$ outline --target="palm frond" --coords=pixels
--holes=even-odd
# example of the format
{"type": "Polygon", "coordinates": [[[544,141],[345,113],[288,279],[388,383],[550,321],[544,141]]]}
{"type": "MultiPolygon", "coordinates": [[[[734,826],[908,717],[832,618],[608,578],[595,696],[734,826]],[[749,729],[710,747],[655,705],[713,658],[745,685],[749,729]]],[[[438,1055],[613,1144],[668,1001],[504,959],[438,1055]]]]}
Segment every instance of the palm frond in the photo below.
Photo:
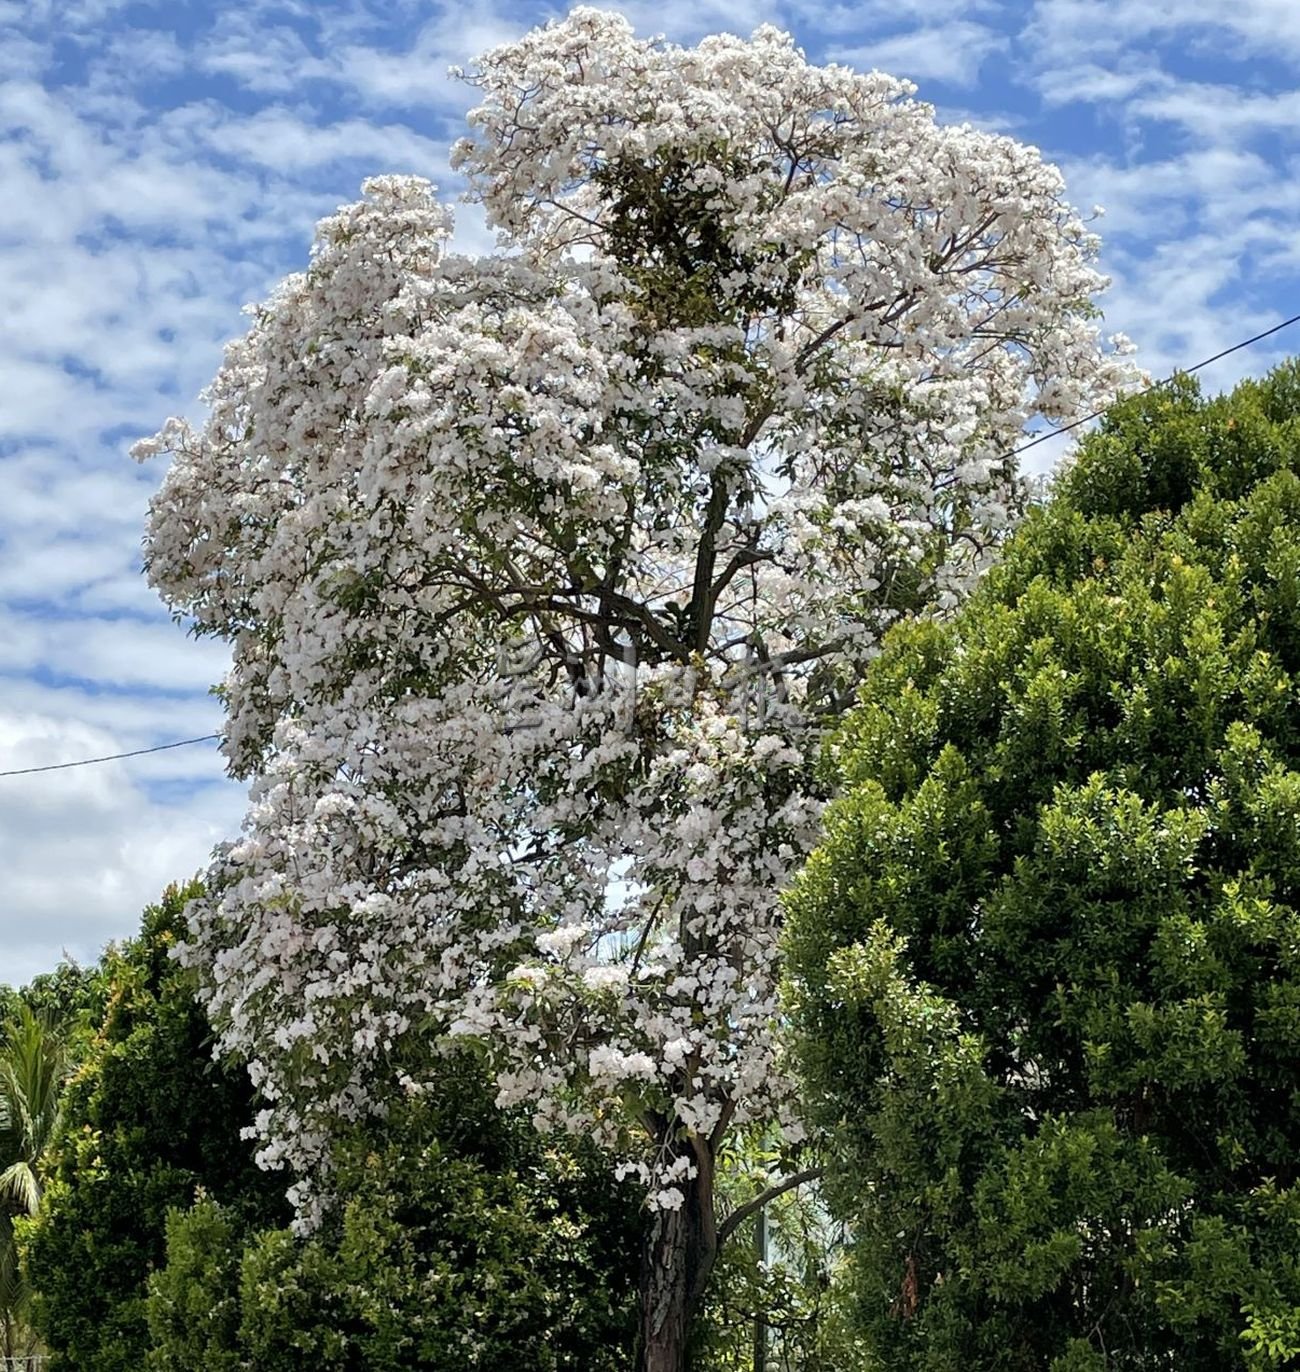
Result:
{"type": "Polygon", "coordinates": [[[12,1326],[23,1321],[33,1292],[22,1273],[19,1261],[12,1220],[8,1215],[0,1215],[0,1319],[12,1326]]]}
{"type": "Polygon", "coordinates": [[[29,1211],[34,1205],[32,1197],[39,1199],[38,1164],[58,1132],[62,1116],[62,1091],[67,1065],[65,1053],[51,1022],[22,1004],[4,1027],[0,1045],[0,1166],[6,1169],[0,1176],[0,1197],[29,1211]],[[13,1171],[21,1164],[26,1168],[26,1176],[13,1171]]]}
{"type": "Polygon", "coordinates": [[[0,1173],[0,1201],[6,1202],[20,1213],[34,1215],[39,1208],[41,1189],[34,1167],[26,1160],[20,1159],[12,1163],[0,1173]]]}

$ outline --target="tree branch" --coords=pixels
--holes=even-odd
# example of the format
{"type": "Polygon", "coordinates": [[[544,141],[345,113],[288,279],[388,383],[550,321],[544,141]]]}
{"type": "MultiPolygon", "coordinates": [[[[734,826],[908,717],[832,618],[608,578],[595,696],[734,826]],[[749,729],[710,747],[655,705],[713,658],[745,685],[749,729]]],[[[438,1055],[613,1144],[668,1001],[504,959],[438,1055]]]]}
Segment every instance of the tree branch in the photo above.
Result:
{"type": "Polygon", "coordinates": [[[732,1212],[717,1228],[717,1242],[720,1247],[733,1232],[751,1216],[763,1209],[773,1200],[785,1193],[809,1181],[818,1179],[824,1175],[824,1168],[819,1166],[805,1169],[764,1191],[732,1212]]]}
{"type": "Polygon", "coordinates": [[[727,474],[724,468],[713,473],[709,501],[699,539],[691,599],[686,613],[692,640],[690,646],[693,650],[701,653],[706,650],[712,625],[713,598],[711,593],[716,557],[716,537],[724,522],[729,500],[727,474]]]}
{"type": "Polygon", "coordinates": [[[711,592],[711,597],[715,605],[723,592],[738,573],[747,567],[763,561],[775,561],[774,553],[761,551],[753,545],[740,548],[733,556],[726,567],[714,583],[711,592]]]}

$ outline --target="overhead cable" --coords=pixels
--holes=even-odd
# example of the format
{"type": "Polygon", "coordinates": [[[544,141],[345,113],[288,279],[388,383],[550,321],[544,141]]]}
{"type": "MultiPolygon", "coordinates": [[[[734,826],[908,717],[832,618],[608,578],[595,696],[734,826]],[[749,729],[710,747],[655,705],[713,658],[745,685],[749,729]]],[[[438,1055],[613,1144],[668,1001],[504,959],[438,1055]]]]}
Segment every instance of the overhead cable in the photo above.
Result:
{"type": "Polygon", "coordinates": [[[62,770],[146,755],[205,742],[217,740],[221,735],[213,734],[175,741],[151,747],[114,754],[0,772],[0,778],[62,770]]]}
{"type": "MultiPolygon", "coordinates": [[[[1180,375],[1190,375],[1233,353],[1250,346],[1300,321],[1300,313],[1254,336],[1225,349],[1189,367],[1177,369],[1169,376],[1123,396],[1120,400],[1129,400],[1149,393],[1169,384],[1180,375]]],[[[1059,435],[1065,434],[1106,414],[1113,405],[1121,402],[1117,400],[1093,413],[1044,433],[1010,451],[1005,457],[1015,457],[1059,435]]]]}

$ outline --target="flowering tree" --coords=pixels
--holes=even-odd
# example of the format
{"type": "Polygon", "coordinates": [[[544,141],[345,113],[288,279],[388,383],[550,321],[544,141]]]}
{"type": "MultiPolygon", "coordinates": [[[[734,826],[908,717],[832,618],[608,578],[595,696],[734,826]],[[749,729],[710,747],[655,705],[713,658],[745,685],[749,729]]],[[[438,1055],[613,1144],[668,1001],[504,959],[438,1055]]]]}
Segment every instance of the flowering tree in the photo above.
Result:
{"type": "Polygon", "coordinates": [[[1059,420],[1106,402],[1128,371],[1095,331],[1096,247],[1034,149],[966,128],[941,128],[903,82],[808,64],[787,37],[769,28],[684,49],[635,39],[622,18],[586,9],[483,57],[473,78],[483,97],[454,156],[509,252],[475,260],[448,253],[449,218],[423,180],[383,176],[319,229],[310,270],[286,280],[225,356],[201,431],[174,420],[137,451],[173,455],[148,525],[148,572],[172,608],[233,645],[224,746],[233,775],[254,781],[243,839],[219,854],[185,954],[202,971],[209,1009],[273,1106],[257,1120],[266,1164],[292,1166],[304,1224],[318,1207],[334,1123],[382,1107],[388,1090],[420,1091],[428,1044],[466,1035],[491,1048],[503,1103],[529,1102],[540,1126],[592,1132],[645,1187],[656,1217],[644,1262],[642,1364],[679,1368],[690,1316],[730,1222],[715,1215],[713,1172],[730,1130],[798,1126],[774,1034],[778,892],[814,837],[822,798],[812,769],[822,723],[848,702],[885,626],[923,604],[951,605],[1014,514],[1018,491],[1007,453],[1032,415],[1059,420]]]}

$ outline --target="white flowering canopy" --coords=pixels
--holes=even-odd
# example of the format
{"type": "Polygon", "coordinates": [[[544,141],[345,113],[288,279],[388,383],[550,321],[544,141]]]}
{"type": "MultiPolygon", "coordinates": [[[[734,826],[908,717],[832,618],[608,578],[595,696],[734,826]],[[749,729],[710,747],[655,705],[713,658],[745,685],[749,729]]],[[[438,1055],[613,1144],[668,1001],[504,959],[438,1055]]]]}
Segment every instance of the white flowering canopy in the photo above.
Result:
{"type": "Polygon", "coordinates": [[[636,40],[623,19],[584,8],[480,59],[472,133],[454,152],[507,251],[483,260],[448,253],[449,217],[424,180],[385,175],[319,228],[310,269],[285,281],[225,356],[201,431],[174,420],[138,451],[173,457],[148,523],[148,574],[170,606],[233,645],[224,747],[233,773],[254,782],[243,838],[218,854],[187,947],[226,1047],[245,1056],[270,1105],[259,1121],[263,1160],[318,1178],[333,1129],[435,1071],[429,1045],[464,1035],[491,1046],[504,1102],[529,1102],[540,1124],[594,1132],[667,1208],[732,1126],[795,1121],[776,1040],[779,891],[817,833],[819,732],[851,694],[885,627],[900,614],[953,603],[1014,516],[1020,494],[1007,454],[1035,415],[1061,421],[1105,404],[1129,377],[1124,351],[1097,334],[1095,244],[1034,149],[966,127],[942,128],[904,82],[811,64],[773,28],[684,48],[636,40]]]}

